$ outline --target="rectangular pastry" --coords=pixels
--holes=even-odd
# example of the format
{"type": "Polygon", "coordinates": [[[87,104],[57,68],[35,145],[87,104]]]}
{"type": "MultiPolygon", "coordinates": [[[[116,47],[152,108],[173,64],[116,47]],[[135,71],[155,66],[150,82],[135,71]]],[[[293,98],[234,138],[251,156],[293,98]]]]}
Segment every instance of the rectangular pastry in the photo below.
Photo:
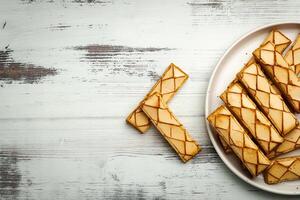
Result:
{"type": "Polygon", "coordinates": [[[208,116],[208,120],[211,125],[216,131],[219,136],[228,144],[237,157],[241,160],[243,164],[248,170],[252,176],[256,176],[269,166],[270,162],[269,160],[251,139],[248,135],[243,127],[239,123],[229,110],[223,105],[218,108],[211,114],[208,116]]]}
{"type": "Polygon", "coordinates": [[[243,87],[238,83],[233,83],[224,91],[220,97],[229,109],[234,115],[241,124],[244,125],[251,135],[254,138],[265,153],[268,154],[276,147],[283,142],[283,139],[276,129],[264,114],[259,110],[254,102],[250,98],[243,87]]]}
{"type": "MultiPolygon", "coordinates": [[[[268,42],[272,42],[275,46],[276,50],[281,53],[290,45],[291,41],[291,40],[287,38],[284,34],[277,30],[272,30],[265,39],[260,46],[262,46],[268,42]]],[[[231,152],[230,148],[223,142],[221,138],[220,139],[221,143],[226,153],[227,153],[231,152]]],[[[246,66],[251,64],[251,63],[255,62],[254,58],[252,56],[251,59],[247,62],[246,66]]],[[[238,82],[238,81],[237,77],[236,79],[231,82],[233,83],[238,82]]]]}
{"type": "Polygon", "coordinates": [[[218,136],[218,137],[223,148],[225,153],[231,153],[232,151],[229,146],[221,136],[218,136]]]}
{"type": "MultiPolygon", "coordinates": [[[[184,72],[177,66],[175,64],[171,63],[161,77],[152,88],[143,100],[157,92],[161,94],[165,102],[168,102],[175,94],[188,78],[188,75],[184,72]]],[[[126,120],[131,125],[142,133],[146,132],[149,129],[150,125],[150,121],[146,115],[145,115],[141,109],[139,104],[129,115],[126,120]]]]}
{"type": "MultiPolygon", "coordinates": [[[[270,32],[263,42],[260,46],[260,47],[268,43],[269,42],[273,43],[275,46],[276,51],[280,52],[278,53],[283,53],[286,48],[291,44],[291,40],[288,38],[282,33],[278,30],[274,29],[275,30],[271,30],[270,32]]],[[[251,57],[251,58],[247,63],[246,65],[250,65],[251,63],[255,62],[255,61],[254,57],[251,57]]]]}
{"type": "Polygon", "coordinates": [[[269,42],[263,46],[257,49],[253,53],[255,59],[259,62],[263,69],[269,77],[275,84],[282,93],[292,107],[294,111],[300,113],[300,80],[297,76],[295,72],[288,64],[280,53],[275,50],[275,46],[269,42]]]}
{"type": "Polygon", "coordinates": [[[284,136],[291,131],[298,125],[298,121],[293,113],[289,109],[282,98],[278,90],[270,82],[262,71],[257,63],[253,63],[243,69],[238,75],[238,78],[248,92],[248,93],[255,101],[258,106],[261,110],[269,119],[273,124],[281,135],[284,136]]]}
{"type": "Polygon", "coordinates": [[[284,139],[283,143],[278,146],[278,148],[277,148],[268,155],[269,158],[272,158],[283,154],[286,153],[290,152],[299,148],[300,148],[300,126],[298,125],[297,127],[284,137],[284,139]]]}
{"type": "Polygon", "coordinates": [[[270,33],[266,38],[262,44],[261,46],[262,46],[269,42],[273,43],[275,46],[276,51],[280,53],[283,53],[286,48],[291,44],[291,40],[288,38],[282,33],[278,30],[275,29],[270,32],[270,33]]]}
{"type": "Polygon", "coordinates": [[[159,93],[154,93],[153,95],[148,97],[141,105],[141,108],[162,135],[179,155],[183,162],[186,162],[194,157],[201,149],[198,143],[191,137],[186,129],[179,121],[171,111],[168,107],[163,98],[159,93]]]}
{"type": "MultiPolygon", "coordinates": [[[[292,47],[288,51],[285,56],[285,59],[289,65],[295,72],[298,77],[300,76],[300,35],[299,33],[292,47]]],[[[280,51],[279,53],[281,53],[280,51]]]]}
{"type": "Polygon", "coordinates": [[[285,181],[289,181],[296,180],[300,179],[300,157],[285,157],[287,158],[282,158],[273,160],[271,164],[268,168],[264,174],[264,178],[266,183],[269,184],[276,184],[285,181]]]}

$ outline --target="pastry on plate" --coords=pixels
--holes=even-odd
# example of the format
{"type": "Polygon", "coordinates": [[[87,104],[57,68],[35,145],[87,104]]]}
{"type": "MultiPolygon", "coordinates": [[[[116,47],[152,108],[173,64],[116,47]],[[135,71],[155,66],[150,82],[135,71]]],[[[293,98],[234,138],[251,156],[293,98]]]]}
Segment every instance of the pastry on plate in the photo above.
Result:
{"type": "Polygon", "coordinates": [[[264,45],[253,52],[254,57],[260,64],[263,70],[266,74],[275,84],[282,93],[293,109],[295,111],[299,113],[300,111],[300,80],[297,76],[293,68],[289,66],[289,65],[285,60],[283,56],[278,52],[277,53],[275,46],[269,42],[264,45]]]}
{"type": "Polygon", "coordinates": [[[259,145],[264,152],[268,154],[276,147],[283,142],[283,139],[276,129],[265,115],[258,109],[256,105],[247,94],[246,90],[242,87],[240,83],[234,83],[230,85],[220,96],[223,101],[229,109],[235,116],[240,123],[246,128],[254,140],[256,140],[259,145]]]}
{"type": "Polygon", "coordinates": [[[268,167],[270,163],[269,159],[267,158],[254,142],[250,138],[245,130],[240,124],[229,110],[223,105],[219,107],[207,117],[210,124],[214,129],[219,136],[227,143],[238,158],[242,161],[243,165],[247,168],[251,175],[255,177],[268,167]]]}
{"type": "Polygon", "coordinates": [[[261,110],[268,118],[276,128],[281,135],[284,136],[294,129],[298,125],[298,121],[294,114],[290,110],[281,96],[279,92],[274,85],[270,82],[262,71],[257,63],[252,63],[244,68],[238,75],[239,80],[243,85],[247,91],[250,96],[254,99],[256,103],[261,110]]]}
{"type": "Polygon", "coordinates": [[[265,182],[268,184],[276,184],[285,181],[289,181],[296,180],[300,179],[300,157],[289,157],[285,158],[282,158],[273,160],[271,164],[268,168],[264,174],[265,182]]]}

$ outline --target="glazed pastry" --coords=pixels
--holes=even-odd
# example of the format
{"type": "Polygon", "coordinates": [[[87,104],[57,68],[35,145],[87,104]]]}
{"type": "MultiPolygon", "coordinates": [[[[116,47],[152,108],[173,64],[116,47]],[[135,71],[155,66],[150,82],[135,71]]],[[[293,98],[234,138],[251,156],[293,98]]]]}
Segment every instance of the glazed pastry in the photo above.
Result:
{"type": "Polygon", "coordinates": [[[268,168],[264,174],[264,178],[266,183],[269,184],[276,184],[285,181],[289,181],[296,180],[300,179],[300,157],[288,157],[286,158],[282,158],[273,160],[271,164],[268,168]]]}
{"type": "Polygon", "coordinates": [[[213,113],[208,116],[208,120],[211,125],[215,130],[220,137],[229,145],[232,150],[241,161],[251,174],[252,176],[256,176],[269,166],[270,162],[269,160],[251,139],[248,135],[245,130],[227,108],[223,105],[216,109],[213,113]]]}
{"type": "Polygon", "coordinates": [[[280,135],[276,129],[264,114],[259,110],[254,102],[250,98],[246,92],[243,88],[239,83],[233,83],[225,90],[220,97],[229,109],[234,115],[241,124],[244,125],[254,140],[256,140],[259,145],[266,154],[268,154],[276,147],[283,142],[283,138],[280,135]]]}
{"type": "Polygon", "coordinates": [[[289,65],[295,72],[298,77],[300,76],[300,35],[299,33],[291,49],[289,49],[285,56],[285,59],[289,65]]]}
{"type": "MultiPolygon", "coordinates": [[[[188,75],[184,72],[177,66],[172,63],[171,63],[162,76],[156,83],[149,92],[144,99],[144,100],[155,93],[156,92],[160,93],[165,102],[168,102],[175,94],[188,78],[188,75]]],[[[149,129],[150,125],[150,121],[146,115],[145,115],[141,109],[139,103],[139,106],[132,112],[130,114],[127,118],[126,121],[142,133],[146,132],[149,129]]]]}
{"type": "Polygon", "coordinates": [[[284,137],[284,139],[283,143],[278,146],[275,150],[270,153],[268,157],[271,158],[278,156],[282,154],[290,152],[299,148],[300,148],[300,126],[298,125],[297,127],[284,137]]]}
{"type": "Polygon", "coordinates": [[[153,95],[148,97],[141,105],[141,108],[162,135],[179,155],[183,162],[186,162],[194,157],[201,149],[199,145],[196,141],[192,139],[188,132],[175,116],[170,110],[164,101],[163,97],[158,93],[154,93],[153,95]]]}
{"type": "Polygon", "coordinates": [[[272,85],[260,68],[259,64],[253,63],[243,69],[238,75],[238,78],[245,88],[249,94],[256,103],[260,109],[268,118],[276,128],[281,135],[284,136],[291,131],[298,125],[298,121],[293,113],[289,109],[285,103],[277,89],[272,85]]]}
{"type": "Polygon", "coordinates": [[[279,89],[292,107],[295,112],[300,112],[300,80],[297,76],[295,72],[288,64],[280,53],[275,50],[275,46],[269,42],[263,46],[255,50],[253,54],[256,60],[261,64],[262,68],[279,89]]]}

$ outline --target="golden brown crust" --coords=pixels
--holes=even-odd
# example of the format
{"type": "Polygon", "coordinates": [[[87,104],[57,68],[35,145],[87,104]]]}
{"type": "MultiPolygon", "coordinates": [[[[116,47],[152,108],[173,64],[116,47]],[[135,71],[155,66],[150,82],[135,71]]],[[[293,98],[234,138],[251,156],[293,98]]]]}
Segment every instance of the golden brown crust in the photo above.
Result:
{"type": "Polygon", "coordinates": [[[281,155],[285,153],[287,153],[297,149],[300,148],[300,127],[298,124],[298,126],[284,137],[284,139],[283,143],[279,145],[276,149],[269,154],[268,157],[271,158],[281,155]]]}
{"type": "MultiPolygon", "coordinates": [[[[165,102],[167,102],[171,99],[184,83],[188,78],[188,75],[184,72],[177,66],[174,64],[172,62],[161,77],[152,88],[150,91],[143,100],[144,100],[155,93],[156,92],[160,93],[165,102]]],[[[140,108],[140,107],[141,102],[138,107],[133,110],[126,119],[127,123],[131,124],[133,127],[140,131],[140,133],[144,133],[149,129],[150,125],[150,121],[140,108]]]]}
{"type": "Polygon", "coordinates": [[[288,157],[286,158],[282,158],[273,160],[271,164],[265,172],[264,175],[264,179],[267,184],[276,184],[285,181],[289,181],[296,180],[300,179],[300,157],[288,157]]]}
{"type": "Polygon", "coordinates": [[[208,120],[211,125],[216,131],[221,138],[229,145],[232,150],[242,162],[244,166],[248,169],[252,176],[256,176],[269,166],[270,162],[269,160],[251,139],[248,135],[243,127],[239,123],[229,110],[223,105],[218,108],[211,114],[208,116],[208,120]]]}
{"type": "MultiPolygon", "coordinates": [[[[289,46],[291,42],[284,34],[279,31],[275,29],[273,30],[270,31],[270,32],[263,42],[260,46],[262,46],[268,42],[272,42],[276,46],[276,50],[281,53],[289,46]]],[[[230,148],[227,145],[226,147],[226,143],[222,142],[222,139],[220,139],[224,150],[227,153],[231,152],[230,148]]],[[[251,57],[244,67],[242,68],[244,68],[255,62],[255,61],[254,57],[251,57]]],[[[231,82],[233,83],[238,82],[238,78],[236,78],[231,82]]]]}
{"type": "Polygon", "coordinates": [[[194,157],[201,149],[199,144],[194,140],[191,137],[186,129],[179,121],[171,111],[167,105],[164,101],[162,96],[158,93],[154,93],[154,94],[148,97],[141,105],[141,107],[144,112],[159,131],[162,135],[179,155],[183,162],[186,162],[194,157]]]}
{"type": "Polygon", "coordinates": [[[224,91],[220,97],[229,109],[234,115],[241,124],[245,127],[253,138],[259,145],[266,154],[268,154],[276,147],[283,142],[283,138],[280,135],[276,129],[264,114],[259,110],[255,104],[250,98],[246,92],[243,88],[239,83],[233,83],[224,91]]]}
{"type": "Polygon", "coordinates": [[[275,46],[276,51],[283,53],[286,48],[291,44],[291,40],[284,35],[283,33],[276,29],[273,29],[269,34],[264,41],[261,46],[262,46],[269,42],[273,43],[275,46]]]}
{"type": "Polygon", "coordinates": [[[233,151],[231,149],[224,140],[225,139],[221,139],[223,138],[219,136],[218,137],[220,141],[220,145],[221,144],[223,148],[225,153],[230,153],[233,151]]]}
{"type": "Polygon", "coordinates": [[[277,89],[272,84],[266,77],[260,68],[259,64],[252,63],[240,72],[238,75],[239,80],[243,85],[249,94],[259,107],[261,110],[268,118],[276,128],[281,135],[284,136],[291,131],[298,125],[298,121],[294,114],[290,111],[277,89]]]}
{"type": "Polygon", "coordinates": [[[285,56],[285,59],[289,65],[295,72],[298,77],[300,77],[300,34],[298,34],[298,35],[291,48],[291,49],[288,50],[285,56]]]}
{"type": "Polygon", "coordinates": [[[262,68],[279,89],[287,100],[295,112],[300,112],[300,80],[297,76],[295,72],[288,64],[280,53],[276,51],[275,47],[272,43],[268,42],[263,46],[255,50],[253,54],[256,60],[261,64],[262,68]]]}

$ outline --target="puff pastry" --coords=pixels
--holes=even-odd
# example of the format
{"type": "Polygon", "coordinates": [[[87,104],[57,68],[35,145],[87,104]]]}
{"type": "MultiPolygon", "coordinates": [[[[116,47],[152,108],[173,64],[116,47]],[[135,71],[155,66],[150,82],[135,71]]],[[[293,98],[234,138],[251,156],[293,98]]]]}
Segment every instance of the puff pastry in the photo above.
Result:
{"type": "Polygon", "coordinates": [[[211,125],[216,131],[219,136],[227,143],[235,154],[242,162],[244,166],[248,169],[252,176],[256,176],[264,170],[269,166],[270,162],[269,160],[251,139],[248,135],[245,130],[227,108],[223,105],[216,109],[213,113],[208,116],[208,120],[211,125]]]}
{"type": "MultiPolygon", "coordinates": [[[[291,40],[278,30],[275,29],[271,31],[270,32],[263,42],[260,46],[262,46],[267,43],[270,42],[272,42],[275,46],[276,50],[281,53],[291,44],[291,40]]],[[[221,143],[226,153],[227,153],[231,152],[230,148],[226,145],[226,143],[222,141],[221,137],[220,139],[221,143]]],[[[252,64],[254,61],[255,63],[254,57],[251,57],[251,58],[247,63],[245,66],[252,64]]],[[[233,83],[238,82],[238,79],[236,78],[231,82],[233,83]]]]}
{"type": "Polygon", "coordinates": [[[271,165],[268,168],[264,174],[264,178],[266,183],[269,184],[276,184],[285,181],[290,181],[300,179],[300,157],[288,157],[286,158],[276,159],[272,161],[271,165]]]}
{"type": "Polygon", "coordinates": [[[293,113],[289,109],[278,91],[271,83],[267,78],[260,68],[260,67],[257,63],[253,63],[243,69],[238,75],[238,78],[248,92],[248,93],[255,101],[261,110],[269,119],[276,128],[281,135],[284,136],[291,131],[298,125],[298,121],[293,113]]]}
{"type": "Polygon", "coordinates": [[[253,138],[259,145],[266,154],[268,154],[276,147],[283,142],[283,139],[276,129],[264,114],[259,110],[254,102],[250,98],[243,87],[238,83],[233,83],[222,93],[221,98],[229,109],[235,116],[240,123],[247,129],[253,138]]]}
{"type": "Polygon", "coordinates": [[[295,72],[298,77],[300,76],[300,35],[299,33],[291,49],[289,49],[285,56],[285,59],[289,65],[295,72]]]}
{"type": "Polygon", "coordinates": [[[153,95],[148,97],[141,105],[141,108],[155,126],[177,153],[184,163],[186,162],[194,157],[201,149],[199,144],[193,139],[191,137],[186,129],[179,121],[171,111],[168,107],[163,98],[159,93],[154,93],[153,95]]]}
{"type": "Polygon", "coordinates": [[[275,29],[271,31],[264,41],[261,46],[262,46],[269,42],[273,43],[277,52],[283,53],[284,50],[291,44],[291,40],[288,38],[282,33],[279,30],[275,29]]]}
{"type": "MultiPolygon", "coordinates": [[[[184,72],[177,66],[175,64],[171,63],[159,80],[156,83],[149,92],[144,99],[144,100],[155,93],[156,92],[160,93],[165,102],[167,102],[171,99],[184,83],[188,78],[188,75],[184,72]]],[[[149,129],[150,125],[150,121],[146,115],[145,115],[141,109],[139,104],[129,115],[126,120],[131,125],[142,133],[144,133],[149,129]]]]}
{"type": "Polygon", "coordinates": [[[288,64],[280,53],[276,51],[275,46],[269,42],[264,45],[253,52],[255,58],[261,65],[263,70],[275,84],[282,93],[292,107],[295,112],[300,112],[300,80],[297,76],[295,72],[288,64]]]}
{"type": "Polygon", "coordinates": [[[276,149],[269,154],[268,157],[271,158],[278,156],[282,154],[290,152],[299,148],[300,148],[300,126],[298,125],[297,127],[284,137],[284,139],[283,143],[279,145],[276,149]]]}

